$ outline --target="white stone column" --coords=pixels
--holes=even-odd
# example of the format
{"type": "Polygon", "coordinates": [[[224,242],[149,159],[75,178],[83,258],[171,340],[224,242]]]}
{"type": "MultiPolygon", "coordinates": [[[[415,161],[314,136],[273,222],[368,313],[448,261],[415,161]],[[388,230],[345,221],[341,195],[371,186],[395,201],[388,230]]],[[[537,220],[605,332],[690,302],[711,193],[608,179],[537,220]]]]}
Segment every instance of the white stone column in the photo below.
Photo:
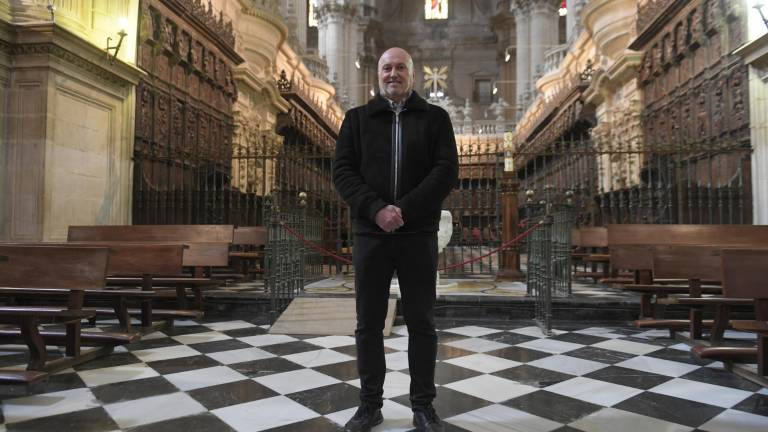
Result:
{"type": "MultiPolygon", "coordinates": [[[[524,103],[524,97],[530,82],[530,46],[531,42],[530,37],[530,16],[529,1],[525,0],[517,0],[512,3],[513,11],[515,17],[516,35],[516,56],[515,60],[516,66],[516,100],[514,105],[518,105],[524,103]]],[[[521,114],[526,106],[518,106],[517,115],[521,114]]]]}
{"type": "Polygon", "coordinates": [[[753,212],[753,224],[768,224],[768,123],[766,119],[768,115],[768,71],[762,70],[750,66],[749,79],[750,116],[751,142],[753,149],[751,164],[753,212]]]}
{"type": "Polygon", "coordinates": [[[542,74],[541,70],[544,66],[545,55],[545,51],[557,45],[558,45],[559,21],[557,2],[552,0],[534,0],[531,2],[530,37],[531,42],[530,65],[531,86],[534,87],[536,81],[542,74]]]}
{"type": "Polygon", "coordinates": [[[318,37],[322,41],[319,45],[320,57],[324,57],[329,68],[329,81],[335,81],[342,94],[344,90],[350,95],[349,86],[351,79],[351,68],[354,69],[354,59],[351,52],[356,45],[351,43],[352,31],[356,10],[351,0],[320,0],[317,5],[318,21],[318,37]]]}
{"type": "Polygon", "coordinates": [[[586,2],[586,0],[567,0],[566,31],[566,41],[569,43],[578,36],[582,28],[580,16],[581,10],[586,2]]]}

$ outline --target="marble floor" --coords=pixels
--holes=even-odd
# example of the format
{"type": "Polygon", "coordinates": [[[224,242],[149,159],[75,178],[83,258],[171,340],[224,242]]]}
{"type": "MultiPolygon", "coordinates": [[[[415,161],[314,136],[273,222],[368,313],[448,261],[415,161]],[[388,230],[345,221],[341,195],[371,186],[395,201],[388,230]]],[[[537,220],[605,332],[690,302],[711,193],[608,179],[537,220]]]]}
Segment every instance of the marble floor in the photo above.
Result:
{"type": "MultiPolygon", "coordinates": [[[[721,364],[693,359],[686,345],[665,337],[666,332],[640,330],[623,326],[568,323],[557,325],[554,336],[546,337],[529,321],[469,321],[440,320],[436,409],[450,431],[524,432],[609,431],[638,432],[680,431],[765,432],[768,428],[768,390],[723,369],[721,364]]],[[[358,395],[354,339],[346,336],[296,336],[271,334],[259,321],[209,320],[180,322],[175,328],[153,333],[139,342],[118,349],[114,354],[59,373],[33,395],[2,397],[2,431],[106,431],[156,432],[233,431],[336,431],[354,414],[358,395]]],[[[407,329],[399,325],[385,341],[388,370],[385,387],[384,422],[375,431],[410,431],[411,412],[408,404],[407,329]]],[[[17,366],[21,358],[11,351],[0,352],[0,367],[17,366]]],[[[750,335],[728,334],[732,337],[749,339],[750,335]]]]}

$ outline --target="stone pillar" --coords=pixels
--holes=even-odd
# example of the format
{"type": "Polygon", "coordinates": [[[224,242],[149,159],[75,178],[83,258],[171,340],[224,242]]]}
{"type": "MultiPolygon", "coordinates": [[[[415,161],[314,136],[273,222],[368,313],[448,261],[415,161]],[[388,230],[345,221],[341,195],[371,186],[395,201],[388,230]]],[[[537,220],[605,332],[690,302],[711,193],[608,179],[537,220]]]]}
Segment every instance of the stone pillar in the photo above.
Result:
{"type": "MultiPolygon", "coordinates": [[[[512,133],[505,133],[504,138],[505,164],[501,187],[502,234],[501,243],[505,244],[513,240],[518,234],[519,215],[517,198],[519,187],[519,182],[514,168],[513,151],[513,140],[512,133]]],[[[497,275],[497,280],[516,281],[524,280],[525,276],[520,269],[519,249],[516,245],[509,248],[502,250],[500,256],[499,271],[497,275]]]]}
{"type": "MultiPolygon", "coordinates": [[[[768,224],[768,123],[766,119],[768,115],[768,68],[762,70],[751,66],[749,82],[750,118],[751,140],[753,148],[751,163],[753,211],[753,224],[768,224]]],[[[766,58],[766,66],[768,66],[768,58],[766,58]]]]}
{"type": "Polygon", "coordinates": [[[557,2],[552,0],[533,0],[531,3],[530,18],[530,66],[531,88],[534,89],[536,81],[542,76],[546,51],[558,44],[559,19],[557,2]]]}
{"type": "MultiPolygon", "coordinates": [[[[516,34],[516,55],[515,59],[516,67],[516,105],[524,104],[524,96],[529,87],[530,79],[530,66],[531,62],[530,53],[530,15],[529,2],[526,0],[516,0],[512,5],[515,18],[516,34]]],[[[517,106],[516,114],[520,115],[526,106],[517,106]]]]}
{"type": "Polygon", "coordinates": [[[319,0],[316,9],[318,16],[318,38],[322,41],[319,45],[319,56],[325,58],[329,69],[329,81],[337,83],[338,97],[351,96],[350,84],[353,80],[353,73],[357,72],[354,64],[357,44],[357,35],[354,21],[356,10],[352,1],[348,0],[319,0]]]}
{"type": "Polygon", "coordinates": [[[582,28],[580,16],[581,10],[587,0],[567,0],[566,30],[566,41],[569,43],[578,36],[582,28]]]}

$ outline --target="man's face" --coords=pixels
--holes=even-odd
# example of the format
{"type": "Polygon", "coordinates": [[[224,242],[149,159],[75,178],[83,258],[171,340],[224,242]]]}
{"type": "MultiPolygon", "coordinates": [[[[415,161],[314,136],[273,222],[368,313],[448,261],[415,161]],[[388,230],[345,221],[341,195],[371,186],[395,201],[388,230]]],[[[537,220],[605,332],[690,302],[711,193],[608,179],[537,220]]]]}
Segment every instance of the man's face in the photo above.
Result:
{"type": "Polygon", "coordinates": [[[414,80],[414,73],[411,69],[412,62],[409,55],[402,49],[393,48],[385,52],[380,59],[378,65],[378,76],[380,92],[384,96],[390,99],[398,102],[405,98],[410,92],[412,88],[414,80]]]}

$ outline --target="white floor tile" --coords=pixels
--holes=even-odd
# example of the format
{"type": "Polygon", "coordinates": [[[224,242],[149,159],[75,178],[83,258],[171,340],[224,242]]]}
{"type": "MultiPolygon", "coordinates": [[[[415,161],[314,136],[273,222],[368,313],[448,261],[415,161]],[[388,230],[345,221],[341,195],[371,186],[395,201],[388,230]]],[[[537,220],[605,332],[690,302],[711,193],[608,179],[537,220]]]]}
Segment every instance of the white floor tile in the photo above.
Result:
{"type": "Polygon", "coordinates": [[[648,339],[650,340],[660,338],[669,338],[669,330],[654,329],[650,330],[644,332],[633,335],[634,338],[644,339],[648,339]]]}
{"type": "Polygon", "coordinates": [[[236,405],[210,411],[238,432],[255,432],[273,428],[311,419],[319,416],[319,414],[284,396],[273,397],[236,405]]]}
{"type": "Polygon", "coordinates": [[[452,389],[496,403],[527,394],[538,390],[538,388],[518,383],[517,382],[491,375],[482,375],[470,378],[448,384],[444,386],[452,389]]]}
{"type": "Polygon", "coordinates": [[[644,355],[662,349],[662,347],[654,345],[630,341],[626,340],[614,339],[590,345],[594,347],[637,355],[644,355]]]}
{"type": "Polygon", "coordinates": [[[201,353],[185,345],[181,345],[179,346],[175,346],[155,348],[135,351],[131,353],[145,363],[163,360],[199,355],[201,353]]]}
{"type": "Polygon", "coordinates": [[[207,355],[220,363],[227,365],[231,364],[258,360],[275,357],[275,355],[255,347],[248,348],[211,353],[207,355]]]}
{"type": "Polygon", "coordinates": [[[291,342],[299,340],[298,339],[285,335],[279,335],[266,334],[262,335],[258,335],[240,338],[238,340],[257,347],[265,346],[284,343],[291,342]]]}
{"type": "Polygon", "coordinates": [[[700,426],[700,429],[710,432],[763,432],[768,431],[768,417],[753,414],[734,410],[727,410],[700,426]]]}
{"type": "Polygon", "coordinates": [[[748,397],[753,393],[732,388],[678,378],[677,378],[661,384],[649,390],[652,392],[713,405],[725,408],[729,408],[737,404],[748,397]]]}
{"type": "Polygon", "coordinates": [[[74,412],[101,406],[89,389],[85,388],[49,393],[6,400],[2,401],[2,411],[6,424],[15,423],[38,418],[74,412]]]}
{"type": "Polygon", "coordinates": [[[572,333],[591,335],[605,338],[616,339],[624,337],[624,335],[617,333],[615,333],[610,329],[599,327],[592,327],[584,329],[575,331],[572,333]]]}
{"type": "Polygon", "coordinates": [[[164,377],[182,391],[188,391],[200,388],[248,379],[249,378],[225,366],[217,366],[215,367],[205,368],[165,375],[164,377]]]}
{"type": "Polygon", "coordinates": [[[103,368],[76,372],[89,388],[101,385],[153,377],[160,376],[155,370],[142,363],[103,368]]]}
{"type": "Polygon", "coordinates": [[[512,408],[501,405],[492,405],[445,419],[446,422],[455,425],[472,432],[548,432],[559,428],[563,426],[562,424],[546,419],[512,408]]]}
{"type": "Polygon", "coordinates": [[[394,338],[384,339],[384,345],[389,348],[401,351],[407,351],[408,347],[408,337],[398,337],[394,338]]]}
{"type": "MultiPolygon", "coordinates": [[[[385,381],[383,391],[383,398],[392,398],[403,395],[409,394],[410,388],[410,376],[404,373],[397,371],[389,372],[385,375],[385,381]]],[[[348,380],[347,383],[356,387],[360,388],[360,379],[348,380]]]]}
{"type": "Polygon", "coordinates": [[[510,345],[494,341],[471,337],[471,338],[459,340],[447,343],[445,345],[479,353],[491,351],[509,347],[510,345]]]}
{"type": "Polygon", "coordinates": [[[230,321],[211,323],[203,324],[207,327],[215,331],[226,331],[239,329],[256,327],[256,325],[247,322],[242,320],[233,320],[235,321],[230,321]]]}
{"type": "Polygon", "coordinates": [[[625,431],[630,432],[688,432],[694,429],[690,427],[668,422],[658,419],[613,408],[606,408],[582,418],[570,424],[571,426],[587,432],[625,431]]]}
{"type": "Polygon", "coordinates": [[[584,377],[577,377],[572,379],[555,384],[545,388],[548,391],[573,398],[604,406],[611,406],[643,392],[642,390],[620,385],[592,379],[584,377]]]}
{"type": "Polygon", "coordinates": [[[522,363],[515,361],[480,353],[446,360],[443,362],[447,363],[484,373],[492,373],[521,365],[522,363]]]}
{"type": "MultiPolygon", "coordinates": [[[[372,429],[373,432],[401,432],[412,431],[413,427],[411,423],[413,414],[411,409],[400,404],[385,399],[383,403],[382,412],[384,420],[381,424],[372,429]]],[[[357,407],[352,408],[326,415],[325,417],[339,425],[343,425],[353,416],[357,409],[357,407]]]]}
{"type": "Polygon", "coordinates": [[[463,326],[444,330],[443,331],[471,337],[478,337],[501,332],[501,330],[477,326],[463,326]]]}
{"type": "Polygon", "coordinates": [[[105,405],[104,408],[121,429],[125,429],[155,422],[197,414],[207,411],[205,407],[185,393],[174,393],[165,395],[149,397],[135,400],[105,405]]]}
{"type": "MultiPolygon", "coordinates": [[[[534,337],[541,338],[547,337],[541,330],[538,326],[530,326],[528,327],[520,328],[509,331],[511,332],[534,337]]],[[[553,335],[558,335],[563,334],[568,332],[555,329],[552,330],[553,335]]]]}
{"type": "Polygon", "coordinates": [[[642,356],[638,356],[616,364],[614,365],[618,366],[673,377],[679,377],[700,368],[700,366],[677,362],[668,360],[642,356]]]}
{"type": "Polygon", "coordinates": [[[353,360],[355,358],[348,355],[340,353],[336,351],[328,349],[322,349],[283,356],[282,358],[309,368],[321,366],[353,360]]]}
{"type": "Polygon", "coordinates": [[[527,363],[532,366],[578,376],[586,374],[609,366],[608,364],[561,355],[554,355],[527,363]]]}
{"type": "Polygon", "coordinates": [[[584,345],[568,342],[549,339],[537,339],[515,345],[521,347],[554,354],[560,354],[578,349],[584,347],[584,345]]]}
{"type": "Polygon", "coordinates": [[[314,338],[306,339],[303,341],[309,343],[325,348],[333,348],[346,346],[355,345],[355,338],[350,336],[325,336],[314,338]]]}
{"type": "Polygon", "coordinates": [[[233,339],[231,337],[225,334],[215,331],[210,332],[199,333],[175,336],[171,338],[178,342],[189,345],[193,344],[211,342],[220,341],[229,339],[233,339]]]}
{"type": "Polygon", "coordinates": [[[726,339],[743,340],[754,340],[758,337],[756,333],[746,332],[731,330],[725,330],[723,337],[726,339]]]}
{"type": "Polygon", "coordinates": [[[387,369],[394,370],[401,370],[409,368],[408,359],[408,353],[406,352],[399,351],[384,355],[387,369]]]}
{"type": "Polygon", "coordinates": [[[253,379],[257,382],[281,394],[287,394],[329,385],[334,384],[340,381],[337,379],[310,369],[302,369],[260,377],[253,379]]]}
{"type": "Polygon", "coordinates": [[[393,326],[391,330],[391,333],[403,336],[408,336],[408,331],[407,326],[403,325],[399,325],[401,326],[393,326]]]}
{"type": "Polygon", "coordinates": [[[686,352],[688,352],[691,350],[691,346],[687,344],[683,343],[679,343],[679,344],[672,345],[668,347],[668,348],[686,352]]]}

